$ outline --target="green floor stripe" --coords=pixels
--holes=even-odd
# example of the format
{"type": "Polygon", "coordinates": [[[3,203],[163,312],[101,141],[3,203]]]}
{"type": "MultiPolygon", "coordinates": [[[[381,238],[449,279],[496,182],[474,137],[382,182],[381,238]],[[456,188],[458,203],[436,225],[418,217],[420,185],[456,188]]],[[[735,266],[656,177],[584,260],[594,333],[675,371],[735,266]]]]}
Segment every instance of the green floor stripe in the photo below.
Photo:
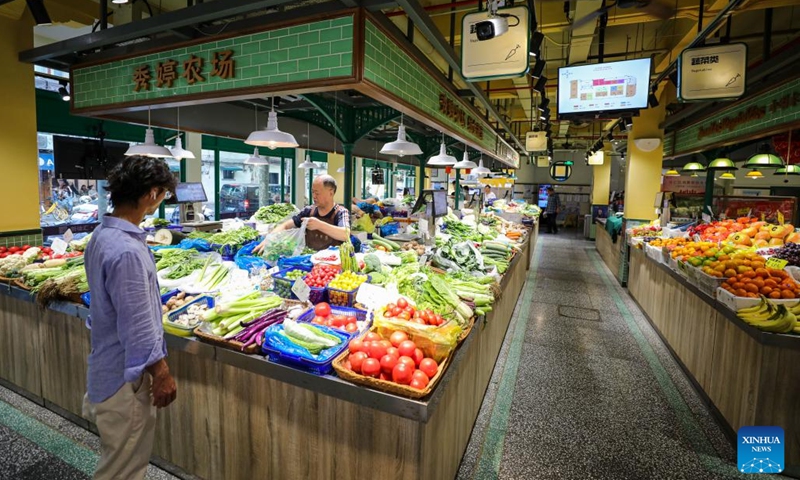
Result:
{"type": "Polygon", "coordinates": [[[719,457],[663,365],[640,329],[624,301],[616,289],[616,279],[611,278],[609,271],[595,250],[586,250],[594,266],[607,286],[619,311],[626,323],[628,328],[651,369],[668,403],[675,413],[685,436],[689,441],[704,468],[710,472],[726,475],[732,478],[753,478],[739,473],[736,467],[726,463],[719,457]]]}
{"type": "Polygon", "coordinates": [[[541,248],[536,247],[533,264],[530,268],[520,306],[517,311],[518,319],[514,327],[504,370],[501,378],[492,412],[477,466],[472,477],[482,480],[498,478],[510,410],[513,399],[521,353],[528,320],[528,314],[519,314],[530,305],[535,287],[536,279],[536,271],[539,263],[541,248]]]}
{"type": "Polygon", "coordinates": [[[87,475],[91,476],[99,459],[98,455],[89,449],[78,444],[67,437],[35,419],[23,413],[4,402],[0,400],[0,424],[4,425],[53,455],[87,475]]]}

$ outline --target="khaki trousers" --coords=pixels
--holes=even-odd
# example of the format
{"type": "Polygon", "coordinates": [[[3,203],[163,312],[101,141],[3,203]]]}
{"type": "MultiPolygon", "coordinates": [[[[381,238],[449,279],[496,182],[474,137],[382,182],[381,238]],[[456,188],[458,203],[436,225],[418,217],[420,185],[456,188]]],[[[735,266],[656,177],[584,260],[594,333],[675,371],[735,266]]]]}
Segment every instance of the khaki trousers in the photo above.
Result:
{"type": "Polygon", "coordinates": [[[137,480],[144,479],[149,460],[152,452],[157,408],[153,406],[150,393],[152,382],[151,374],[145,372],[138,382],[124,384],[113,396],[98,404],[89,403],[88,395],[84,397],[83,410],[84,417],[95,423],[100,433],[101,445],[101,456],[93,478],[97,480],[137,480]]]}

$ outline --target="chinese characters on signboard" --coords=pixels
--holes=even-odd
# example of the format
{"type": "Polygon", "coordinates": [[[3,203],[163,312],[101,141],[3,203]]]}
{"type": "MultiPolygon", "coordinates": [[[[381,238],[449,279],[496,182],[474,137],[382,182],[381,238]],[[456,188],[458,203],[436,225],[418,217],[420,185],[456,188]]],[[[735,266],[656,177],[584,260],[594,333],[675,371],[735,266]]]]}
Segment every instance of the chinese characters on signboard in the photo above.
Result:
{"type": "Polygon", "coordinates": [[[483,139],[483,128],[480,123],[467,114],[467,112],[445,94],[441,93],[439,96],[439,106],[440,112],[456,123],[467,129],[467,131],[479,139],[483,139]]]}
{"type": "MultiPolygon", "coordinates": [[[[155,72],[155,82],[157,88],[171,88],[180,76],[190,85],[207,81],[204,75],[204,59],[193,54],[182,62],[182,73],[179,74],[178,69],[180,62],[170,59],[158,63],[155,72]]],[[[235,62],[233,49],[213,53],[210,76],[222,79],[230,79],[235,77],[235,62]]],[[[150,65],[146,64],[135,67],[133,74],[134,91],[150,90],[153,78],[150,65]]]]}

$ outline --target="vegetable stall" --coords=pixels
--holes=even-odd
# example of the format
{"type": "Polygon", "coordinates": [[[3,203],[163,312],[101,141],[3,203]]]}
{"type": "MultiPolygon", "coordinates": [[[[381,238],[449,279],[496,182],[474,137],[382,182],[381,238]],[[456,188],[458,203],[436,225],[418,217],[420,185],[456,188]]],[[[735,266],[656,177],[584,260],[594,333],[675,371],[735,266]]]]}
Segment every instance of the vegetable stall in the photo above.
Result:
{"type": "MultiPolygon", "coordinates": [[[[169,366],[179,386],[179,400],[159,414],[156,436],[155,457],[204,478],[280,477],[285,478],[351,478],[368,475],[383,478],[454,478],[525,278],[533,237],[527,229],[491,215],[474,219],[442,218],[434,247],[398,243],[375,235],[356,252],[348,242],[340,248],[270,260],[275,250],[267,248],[264,256],[252,255],[253,240],[260,236],[251,228],[191,235],[176,245],[154,248],[162,296],[169,366]],[[313,451],[315,461],[302,461],[313,451]]],[[[88,427],[81,415],[90,334],[84,325],[89,310],[75,300],[92,301],[83,286],[85,275],[79,255],[44,268],[41,251],[13,261],[6,286],[0,286],[0,326],[5,333],[0,354],[0,382],[88,427]],[[43,311],[28,288],[44,291],[50,283],[54,292],[43,311]],[[66,277],[70,286],[59,287],[66,277]]]]}

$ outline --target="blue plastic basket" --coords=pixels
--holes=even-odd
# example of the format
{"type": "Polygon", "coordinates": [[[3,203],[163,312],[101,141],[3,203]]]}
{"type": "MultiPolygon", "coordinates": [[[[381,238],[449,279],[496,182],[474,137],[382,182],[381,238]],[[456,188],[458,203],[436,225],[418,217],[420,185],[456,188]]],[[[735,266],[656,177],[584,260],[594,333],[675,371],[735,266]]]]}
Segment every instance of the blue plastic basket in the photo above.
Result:
{"type": "Polygon", "coordinates": [[[295,282],[296,281],[285,277],[290,272],[296,270],[307,272],[311,270],[304,267],[289,267],[272,274],[273,282],[273,290],[280,297],[293,300],[298,300],[297,296],[292,292],[292,288],[295,282]]]}
{"type": "Polygon", "coordinates": [[[214,308],[215,304],[214,298],[209,296],[200,296],[179,308],[165,314],[163,321],[165,331],[174,335],[181,336],[191,336],[194,329],[198,325],[188,326],[179,325],[175,323],[175,320],[191,306],[195,304],[202,303],[206,304],[209,309],[214,308]]]}
{"type": "MultiPolygon", "coordinates": [[[[327,288],[328,294],[327,294],[329,303],[331,303],[331,307],[337,306],[338,307],[353,307],[359,287],[349,291],[339,289],[328,286],[327,288]],[[336,293],[341,295],[331,295],[331,293],[336,293]],[[346,302],[343,301],[346,294],[346,302]],[[330,299],[334,298],[333,303],[330,299]]],[[[368,275],[361,274],[358,276],[366,276],[365,282],[368,283],[372,278],[368,275]]]]}
{"type": "MultiPolygon", "coordinates": [[[[311,360],[312,355],[308,353],[309,358],[297,355],[293,353],[283,351],[270,345],[268,341],[264,340],[262,347],[262,351],[272,362],[304,370],[317,375],[326,375],[332,371],[332,362],[336,358],[347,348],[350,337],[346,332],[342,332],[336,329],[317,325],[314,325],[324,332],[333,335],[342,340],[340,344],[322,351],[316,360],[311,360]]],[[[267,331],[273,331],[282,332],[284,327],[282,323],[273,325],[267,328],[267,331]]]]}
{"type": "Polygon", "coordinates": [[[390,222],[380,227],[380,231],[381,237],[385,237],[399,233],[399,224],[396,222],[390,222]]]}
{"type": "MultiPolygon", "coordinates": [[[[355,308],[335,306],[331,304],[331,314],[336,315],[355,316],[358,322],[362,322],[367,320],[367,311],[355,308]]],[[[297,322],[304,323],[310,323],[316,315],[314,308],[310,308],[297,318],[297,322]]],[[[342,330],[334,329],[338,331],[344,333],[352,338],[362,334],[370,328],[372,322],[370,321],[362,328],[357,332],[349,333],[342,330]]]]}
{"type": "Polygon", "coordinates": [[[86,306],[89,307],[90,305],[90,292],[87,292],[81,295],[81,299],[86,306]]]}
{"type": "Polygon", "coordinates": [[[223,260],[228,261],[233,261],[236,253],[240,247],[228,244],[210,244],[211,251],[220,253],[223,260]]]}
{"type": "Polygon", "coordinates": [[[166,304],[169,300],[181,292],[177,289],[174,289],[162,295],[161,296],[161,301],[163,305],[167,305],[166,304]]]}

